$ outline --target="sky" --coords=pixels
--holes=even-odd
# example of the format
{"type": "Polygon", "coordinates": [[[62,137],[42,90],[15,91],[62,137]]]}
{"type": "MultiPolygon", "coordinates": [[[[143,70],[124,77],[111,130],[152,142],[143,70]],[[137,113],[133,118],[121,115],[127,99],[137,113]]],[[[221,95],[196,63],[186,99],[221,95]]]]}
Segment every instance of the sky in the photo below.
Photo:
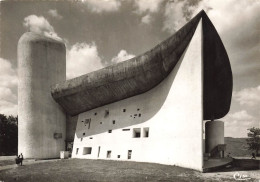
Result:
{"type": "Polygon", "coordinates": [[[216,28],[228,53],[233,74],[233,92],[230,112],[221,120],[225,121],[225,137],[247,137],[248,128],[255,127],[260,127],[260,42],[260,0],[254,0],[140,0],[94,0],[72,1],[38,1],[0,1],[0,8],[0,113],[7,115],[17,115],[17,86],[18,82],[17,69],[17,42],[23,33],[31,31],[63,41],[66,45],[66,60],[67,68],[66,73],[67,79],[73,78],[134,57],[149,50],[173,34],[201,10],[204,9],[216,28]]]}

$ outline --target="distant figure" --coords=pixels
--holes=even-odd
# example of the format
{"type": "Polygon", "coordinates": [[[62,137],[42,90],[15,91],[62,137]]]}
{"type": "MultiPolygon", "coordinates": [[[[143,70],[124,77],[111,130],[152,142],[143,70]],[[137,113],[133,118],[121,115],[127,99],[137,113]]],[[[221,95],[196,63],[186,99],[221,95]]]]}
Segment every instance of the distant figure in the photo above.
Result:
{"type": "Polygon", "coordinates": [[[252,159],[256,159],[255,153],[253,151],[252,156],[251,160],[252,159]]]}
{"type": "Polygon", "coordinates": [[[23,154],[22,153],[18,156],[18,160],[21,166],[22,166],[23,158],[23,154]]]}

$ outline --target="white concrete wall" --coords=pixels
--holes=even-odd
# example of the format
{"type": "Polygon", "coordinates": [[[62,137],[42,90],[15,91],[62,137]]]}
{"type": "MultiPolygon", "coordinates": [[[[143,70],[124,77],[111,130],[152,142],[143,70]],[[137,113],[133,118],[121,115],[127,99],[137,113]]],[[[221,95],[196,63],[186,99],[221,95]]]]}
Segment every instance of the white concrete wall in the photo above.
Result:
{"type": "Polygon", "coordinates": [[[18,150],[19,154],[22,153],[25,158],[54,158],[59,157],[60,151],[65,149],[66,125],[66,117],[60,107],[52,98],[50,90],[51,85],[65,80],[66,78],[65,47],[63,43],[41,37],[41,36],[27,31],[20,39],[18,45],[18,73],[19,77],[18,92],[18,113],[19,117],[18,128],[18,150]],[[62,133],[62,138],[56,139],[54,137],[54,133],[62,133]]]}
{"type": "Polygon", "coordinates": [[[111,159],[118,160],[127,160],[127,156],[128,150],[132,150],[132,161],[136,161],[151,162],[174,165],[191,168],[202,171],[203,161],[202,132],[202,119],[203,115],[202,98],[202,43],[201,45],[202,25],[200,22],[192,39],[181,59],[169,76],[153,89],[143,94],[139,95],[86,112],[79,114],[75,136],[72,157],[79,158],[84,158],[97,159],[99,146],[100,148],[99,159],[106,159],[107,150],[112,150],[111,159]],[[141,138],[133,138],[133,128],[141,128],[141,138]],[[92,147],[92,154],[83,155],[83,147],[92,147]],[[149,127],[149,138],[143,137],[143,128],[149,127]],[[90,130],[88,124],[84,121],[91,118],[90,130]],[[130,131],[122,131],[122,129],[130,129],[130,131]],[[110,115],[105,115],[107,109],[110,115]],[[112,133],[107,132],[112,129],[112,133]],[[126,112],[122,111],[126,108],[126,112]],[[76,153],[78,147],[78,155],[76,153]],[[112,123],[115,119],[115,124],[112,123]]]}

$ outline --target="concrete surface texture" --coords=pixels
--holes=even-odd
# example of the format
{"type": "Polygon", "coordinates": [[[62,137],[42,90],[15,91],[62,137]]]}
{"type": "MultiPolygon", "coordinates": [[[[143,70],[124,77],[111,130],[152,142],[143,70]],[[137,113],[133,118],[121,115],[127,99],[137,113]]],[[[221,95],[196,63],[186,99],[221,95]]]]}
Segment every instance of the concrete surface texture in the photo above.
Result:
{"type": "Polygon", "coordinates": [[[217,121],[209,121],[205,123],[205,152],[208,153],[218,145],[220,144],[224,144],[224,123],[223,121],[219,121],[215,120],[217,121]]]}
{"type": "Polygon", "coordinates": [[[89,110],[143,93],[153,88],[168,76],[179,60],[194,34],[195,30],[200,19],[202,19],[203,29],[203,35],[202,39],[203,45],[203,60],[204,64],[203,73],[203,87],[204,91],[203,98],[203,103],[204,120],[216,119],[221,118],[229,111],[232,92],[232,75],[229,60],[223,44],[214,27],[203,10],[172,36],[149,51],[141,55],[124,62],[69,80],[65,82],[59,83],[52,87],[52,96],[66,111],[69,115],[75,115],[89,110]]]}
{"type": "Polygon", "coordinates": [[[172,72],[159,85],[145,93],[104,106],[79,114],[73,149],[72,157],[79,158],[126,160],[149,162],[153,162],[191,168],[201,171],[203,164],[202,133],[203,108],[202,105],[202,41],[202,23],[201,20],[189,44],[172,72]]]}
{"type": "Polygon", "coordinates": [[[65,62],[66,58],[65,45],[62,43],[57,41],[31,32],[26,32],[20,39],[18,43],[18,73],[19,77],[18,92],[18,113],[19,117],[18,128],[18,154],[23,153],[24,158],[54,158],[59,156],[59,152],[65,149],[66,123],[66,117],[60,106],[52,98],[50,90],[50,86],[58,82],[63,82],[66,78],[66,64],[65,62]]]}

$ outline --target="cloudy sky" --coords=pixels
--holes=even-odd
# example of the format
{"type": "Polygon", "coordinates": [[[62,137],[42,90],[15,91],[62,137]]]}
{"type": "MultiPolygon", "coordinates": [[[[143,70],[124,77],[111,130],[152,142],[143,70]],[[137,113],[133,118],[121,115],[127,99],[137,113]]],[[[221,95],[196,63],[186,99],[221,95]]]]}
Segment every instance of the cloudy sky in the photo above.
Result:
{"type": "Polygon", "coordinates": [[[238,137],[246,137],[247,129],[254,126],[259,128],[260,122],[260,42],[259,38],[260,32],[260,0],[254,0],[142,0],[85,0],[81,1],[39,1],[35,2],[29,1],[0,2],[1,19],[0,34],[0,113],[8,115],[17,115],[17,43],[21,35],[27,31],[34,31],[64,41],[67,49],[67,79],[72,78],[136,56],[150,49],[171,35],[202,9],[205,10],[219,33],[228,53],[232,67],[234,83],[231,110],[225,118],[225,136],[238,137]]]}

